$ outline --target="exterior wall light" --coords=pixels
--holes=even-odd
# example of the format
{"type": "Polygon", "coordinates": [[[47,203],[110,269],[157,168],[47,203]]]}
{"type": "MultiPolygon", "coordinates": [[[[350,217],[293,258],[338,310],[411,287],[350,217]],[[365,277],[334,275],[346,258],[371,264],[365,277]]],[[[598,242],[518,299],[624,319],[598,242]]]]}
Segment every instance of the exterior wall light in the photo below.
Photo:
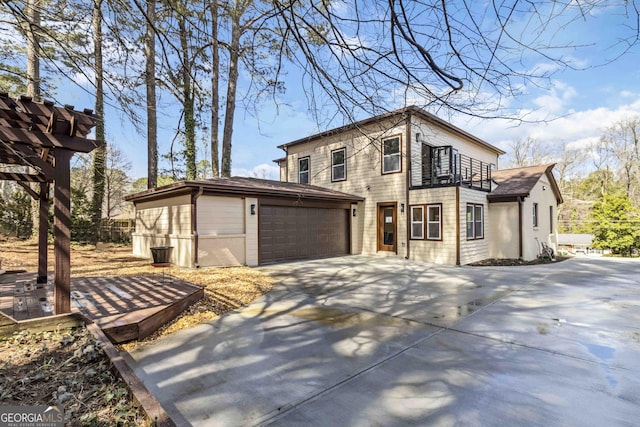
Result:
{"type": "Polygon", "coordinates": [[[405,212],[405,207],[404,203],[401,203],[400,206],[400,212],[403,213],[405,212]]]}
{"type": "Polygon", "coordinates": [[[256,213],[256,204],[251,204],[250,207],[250,213],[251,215],[255,215],[256,213]]]}
{"type": "Polygon", "coordinates": [[[352,216],[355,217],[356,217],[356,208],[353,208],[352,211],[352,216]]]}

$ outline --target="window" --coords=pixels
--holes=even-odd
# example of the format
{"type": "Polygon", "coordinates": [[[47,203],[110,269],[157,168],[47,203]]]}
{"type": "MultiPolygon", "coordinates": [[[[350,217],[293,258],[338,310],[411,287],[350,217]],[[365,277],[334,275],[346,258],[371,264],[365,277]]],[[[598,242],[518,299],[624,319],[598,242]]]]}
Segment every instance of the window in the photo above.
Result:
{"type": "Polygon", "coordinates": [[[427,239],[432,240],[441,240],[442,221],[441,216],[441,205],[427,205],[427,239]]]}
{"type": "Polygon", "coordinates": [[[475,238],[478,239],[482,239],[483,237],[483,206],[481,205],[475,205],[475,238]]]}
{"type": "Polygon", "coordinates": [[[400,139],[401,137],[397,136],[390,138],[384,139],[382,142],[382,174],[397,172],[401,171],[400,139]]]}
{"type": "Polygon", "coordinates": [[[533,217],[533,227],[538,227],[538,204],[536,203],[533,204],[533,209],[532,213],[533,217]]]}
{"type": "Polygon", "coordinates": [[[549,218],[550,230],[550,234],[553,234],[554,232],[554,219],[553,206],[549,206],[549,218]]]}
{"type": "Polygon", "coordinates": [[[411,206],[411,239],[424,239],[424,206],[411,206]]]}
{"type": "Polygon", "coordinates": [[[346,148],[342,148],[337,150],[332,151],[331,155],[332,167],[331,174],[332,172],[332,181],[341,181],[346,180],[346,148]]]}
{"type": "Polygon", "coordinates": [[[466,211],[466,232],[468,240],[479,239],[483,239],[483,205],[475,204],[467,204],[466,211]]]}
{"type": "Polygon", "coordinates": [[[299,158],[299,183],[304,184],[308,184],[309,182],[309,162],[309,157],[299,158]]]}

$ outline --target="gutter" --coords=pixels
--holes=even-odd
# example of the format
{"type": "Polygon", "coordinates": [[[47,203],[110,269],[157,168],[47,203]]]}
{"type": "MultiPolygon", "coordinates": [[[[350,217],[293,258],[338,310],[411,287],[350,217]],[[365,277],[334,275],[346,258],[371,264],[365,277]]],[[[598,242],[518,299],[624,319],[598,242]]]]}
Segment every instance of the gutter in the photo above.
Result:
{"type": "Polygon", "coordinates": [[[200,186],[197,193],[191,195],[191,216],[192,234],[194,237],[194,244],[192,248],[192,264],[195,268],[199,268],[198,258],[199,244],[199,239],[197,227],[197,201],[199,197],[203,194],[204,190],[202,186],[200,186]]]}

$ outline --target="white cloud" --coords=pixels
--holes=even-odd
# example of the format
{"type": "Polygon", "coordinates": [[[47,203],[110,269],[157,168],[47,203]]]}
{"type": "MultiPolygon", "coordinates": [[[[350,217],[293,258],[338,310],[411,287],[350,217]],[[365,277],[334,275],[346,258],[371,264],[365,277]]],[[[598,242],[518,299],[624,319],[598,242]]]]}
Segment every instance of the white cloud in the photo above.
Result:
{"type": "Polygon", "coordinates": [[[250,169],[237,168],[232,168],[232,176],[240,176],[257,178],[264,179],[279,180],[279,176],[280,170],[278,166],[274,164],[268,164],[264,163],[254,167],[250,169]]]}
{"type": "MultiPolygon", "coordinates": [[[[573,112],[553,120],[528,123],[522,123],[500,119],[491,120],[474,118],[470,120],[466,118],[460,118],[455,124],[490,143],[499,147],[508,152],[512,143],[517,140],[530,137],[549,147],[556,147],[560,144],[566,144],[566,149],[575,150],[582,148],[588,150],[598,141],[606,129],[621,120],[631,117],[640,116],[640,100],[613,108],[602,107],[573,112]]],[[[545,113],[541,110],[533,113],[532,117],[542,117],[545,113]]]]}
{"type": "Polygon", "coordinates": [[[534,99],[533,103],[544,111],[548,113],[559,115],[563,113],[568,102],[577,95],[576,90],[572,87],[563,82],[558,81],[554,81],[548,94],[540,96],[534,99]]]}

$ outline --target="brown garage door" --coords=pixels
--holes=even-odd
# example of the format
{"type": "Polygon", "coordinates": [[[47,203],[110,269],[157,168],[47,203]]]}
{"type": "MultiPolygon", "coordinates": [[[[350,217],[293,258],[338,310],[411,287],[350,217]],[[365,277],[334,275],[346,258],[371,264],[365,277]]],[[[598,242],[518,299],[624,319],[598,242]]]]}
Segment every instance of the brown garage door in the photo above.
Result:
{"type": "Polygon", "coordinates": [[[259,235],[260,263],[265,263],[289,260],[345,255],[349,253],[349,238],[348,209],[312,208],[261,205],[259,212],[259,235]]]}

